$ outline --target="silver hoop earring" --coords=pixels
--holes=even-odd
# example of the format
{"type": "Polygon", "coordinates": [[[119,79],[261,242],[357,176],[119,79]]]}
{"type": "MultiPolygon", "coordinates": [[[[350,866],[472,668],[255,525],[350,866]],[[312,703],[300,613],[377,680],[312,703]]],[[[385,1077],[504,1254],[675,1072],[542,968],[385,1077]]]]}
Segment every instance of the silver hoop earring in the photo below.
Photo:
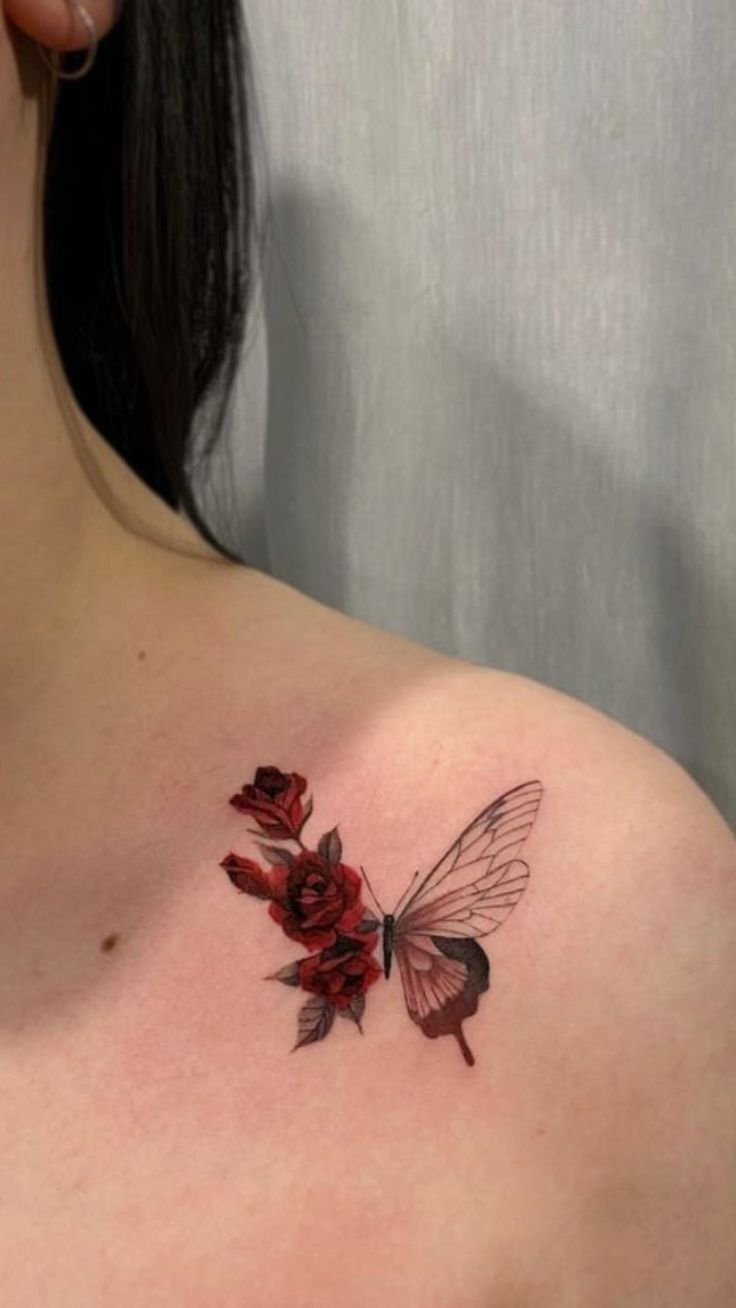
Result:
{"type": "Polygon", "coordinates": [[[78,68],[71,71],[64,70],[60,65],[61,53],[57,51],[51,51],[36,41],[36,46],[43,61],[57,77],[66,80],[74,80],[82,77],[89,71],[95,61],[98,45],[98,39],[94,21],[79,0],[66,0],[79,16],[85,25],[90,39],[84,61],[78,68]]]}

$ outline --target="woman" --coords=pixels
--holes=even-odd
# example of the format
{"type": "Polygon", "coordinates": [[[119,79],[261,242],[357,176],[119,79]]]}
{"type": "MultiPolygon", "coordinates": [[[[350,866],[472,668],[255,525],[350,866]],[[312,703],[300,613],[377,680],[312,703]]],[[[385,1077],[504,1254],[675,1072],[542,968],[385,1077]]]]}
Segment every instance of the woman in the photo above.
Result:
{"type": "Polygon", "coordinates": [[[242,221],[253,213],[237,0],[129,0],[121,15],[108,0],[4,0],[0,46],[2,646],[2,1198],[0,1265],[4,1305],[207,1305],[479,1308],[483,1305],[732,1305],[736,1292],[730,1218],[734,1203],[734,840],[709,801],[671,759],[609,719],[536,683],[445,657],[344,617],[230,557],[200,515],[189,486],[191,418],[217,378],[228,388],[250,280],[242,221]],[[64,51],[81,51],[81,77],[68,79],[64,51]]]}

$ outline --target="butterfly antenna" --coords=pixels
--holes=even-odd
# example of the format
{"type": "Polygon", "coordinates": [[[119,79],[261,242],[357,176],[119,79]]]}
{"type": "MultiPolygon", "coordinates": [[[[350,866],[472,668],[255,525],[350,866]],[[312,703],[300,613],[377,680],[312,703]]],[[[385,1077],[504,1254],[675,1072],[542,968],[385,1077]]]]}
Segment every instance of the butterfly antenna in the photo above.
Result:
{"type": "Polygon", "coordinates": [[[385,917],[386,915],[377,897],[374,892],[367,874],[363,866],[361,864],[361,872],[365,881],[368,890],[381,917],[385,917]]]}
{"type": "Polygon", "coordinates": [[[398,913],[402,904],[407,898],[414,886],[419,874],[419,870],[417,870],[397,903],[393,911],[394,916],[398,913]]]}

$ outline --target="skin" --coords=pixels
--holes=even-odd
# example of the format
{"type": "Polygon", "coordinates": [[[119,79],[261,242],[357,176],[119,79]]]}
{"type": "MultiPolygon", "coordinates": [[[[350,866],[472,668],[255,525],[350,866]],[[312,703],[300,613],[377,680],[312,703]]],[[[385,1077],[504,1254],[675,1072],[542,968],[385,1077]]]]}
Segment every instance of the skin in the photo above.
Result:
{"type": "MultiPolygon", "coordinates": [[[[601,714],[533,682],[445,657],[342,616],[251,569],[224,563],[126,468],[77,408],[61,371],[33,267],[39,256],[38,196],[48,75],[30,42],[60,49],[83,44],[60,0],[5,0],[0,37],[0,547],[2,551],[0,693],[2,867],[0,871],[0,1280],[5,1308],[148,1305],[324,1308],[339,1301],[380,1308],[730,1308],[736,1299],[734,1133],[736,892],[734,839],[708,799],[672,759],[601,714]],[[339,824],[347,862],[365,866],[386,907],[397,900],[415,867],[426,867],[495,793],[534,776],[545,782],[544,804],[526,851],[533,872],[526,896],[488,946],[494,982],[466,1029],[478,1063],[466,1069],[452,1040],[427,1041],[405,1016],[397,974],[369,991],[363,1038],[346,1022],[324,1044],[293,1053],[296,992],[261,979],[300,954],[254,900],[235,894],[218,865],[229,848],[255,855],[246,820],[226,802],[262,762],[305,773],[315,799],[314,832],[339,824]],[[84,450],[137,530],[110,513],[79,460],[84,450]]],[[[88,0],[101,38],[110,27],[112,4],[88,0]]]]}

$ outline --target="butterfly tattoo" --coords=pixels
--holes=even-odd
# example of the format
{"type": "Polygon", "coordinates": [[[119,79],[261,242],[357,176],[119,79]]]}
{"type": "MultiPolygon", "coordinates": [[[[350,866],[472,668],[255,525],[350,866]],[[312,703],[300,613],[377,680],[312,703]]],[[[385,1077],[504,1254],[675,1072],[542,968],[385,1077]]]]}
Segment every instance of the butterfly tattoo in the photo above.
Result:
{"type": "Polygon", "coordinates": [[[538,780],[528,781],[501,794],[479,812],[425,875],[417,871],[391,913],[384,913],[363,867],[361,875],[344,861],[337,826],[326,832],[312,850],[301,837],[312,811],[312,800],[303,798],[308,784],[303,776],[270,766],[258,768],[252,781],[228,802],[259,825],[250,834],[281,843],[257,842],[269,868],[231,851],[221,862],[236,890],[268,902],[270,917],[308,953],[268,977],[300,989],[308,995],[299,1013],[295,1049],[326,1038],[337,1016],[351,1020],[361,1031],[368,989],[383,975],[388,981],[396,960],[408,1015],[428,1038],[453,1035],[468,1066],[476,1062],[463,1031],[463,1023],[477,1012],[480,996],[490,988],[490,962],[479,941],[500,927],[520,899],[529,881],[529,864],[519,857],[535,821],[544,790],[538,780]],[[376,918],[363,902],[364,884],[381,918],[376,918]],[[383,971],[375,956],[381,937],[383,971]]]}

